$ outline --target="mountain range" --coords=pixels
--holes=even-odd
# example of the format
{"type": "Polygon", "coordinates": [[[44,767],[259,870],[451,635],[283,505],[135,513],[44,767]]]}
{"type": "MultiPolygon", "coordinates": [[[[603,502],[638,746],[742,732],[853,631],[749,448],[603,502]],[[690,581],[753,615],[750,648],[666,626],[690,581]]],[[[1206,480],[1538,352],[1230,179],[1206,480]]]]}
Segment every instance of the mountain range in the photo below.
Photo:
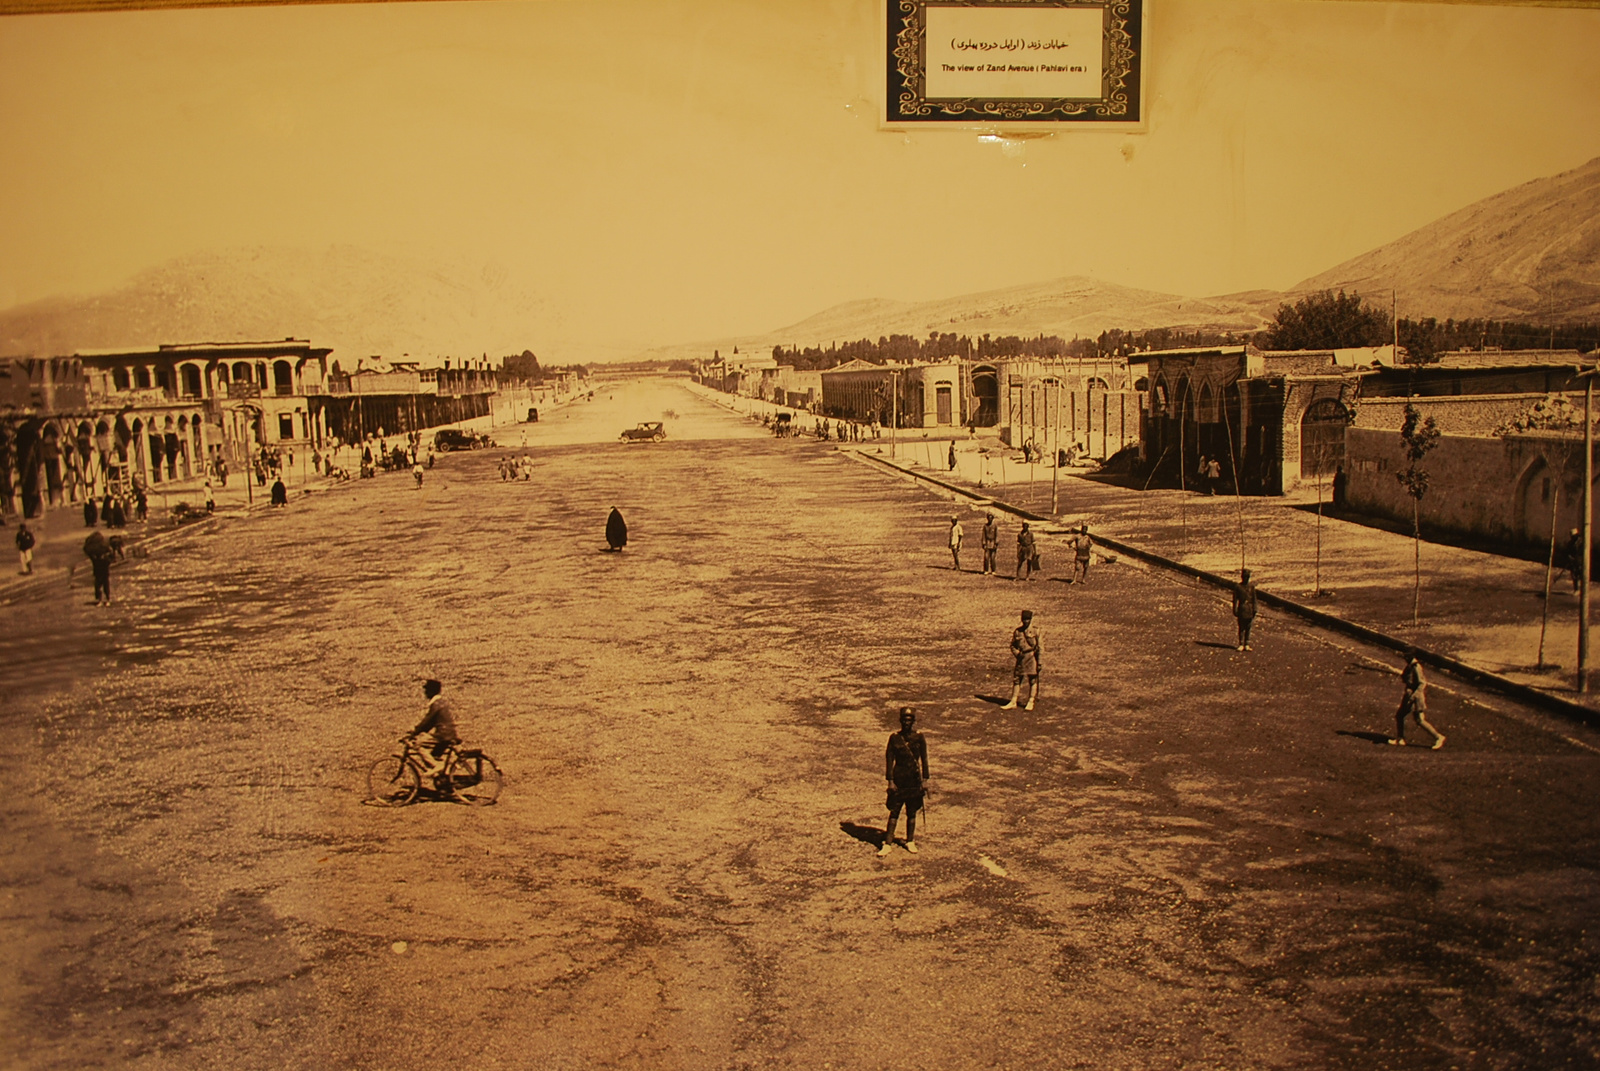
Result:
{"type": "MultiPolygon", "coordinates": [[[[600,349],[586,339],[583,360],[704,356],[711,351],[822,344],[893,334],[1035,335],[1092,336],[1108,329],[1176,328],[1251,331],[1268,324],[1280,303],[1326,288],[1385,295],[1393,287],[1407,315],[1457,319],[1475,317],[1554,323],[1600,322],[1600,158],[1571,171],[1532,181],[1475,203],[1280,292],[1267,290],[1198,298],[1142,290],[1088,277],[1072,277],[923,302],[870,299],[840,304],[776,331],[659,347],[638,354],[635,347],[600,349]]],[[[0,311],[0,355],[64,354],[83,349],[182,342],[309,338],[347,358],[517,353],[560,316],[503,266],[336,246],[318,250],[260,247],[202,253],[166,262],[101,295],[50,298],[0,311]]]]}

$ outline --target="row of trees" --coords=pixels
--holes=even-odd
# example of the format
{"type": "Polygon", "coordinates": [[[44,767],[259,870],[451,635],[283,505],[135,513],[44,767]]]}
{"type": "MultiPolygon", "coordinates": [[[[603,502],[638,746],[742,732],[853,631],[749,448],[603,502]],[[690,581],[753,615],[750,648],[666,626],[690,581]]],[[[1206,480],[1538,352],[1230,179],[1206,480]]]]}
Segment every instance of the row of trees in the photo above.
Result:
{"type": "Polygon", "coordinates": [[[1272,324],[1256,336],[1255,345],[1270,350],[1316,349],[1381,346],[1397,339],[1412,363],[1430,363],[1441,352],[1490,348],[1508,350],[1554,348],[1570,348],[1588,352],[1600,346],[1600,324],[1541,325],[1512,321],[1473,319],[1400,318],[1397,324],[1389,311],[1369,304],[1357,294],[1342,291],[1313,293],[1292,304],[1280,304],[1272,324]]]}
{"type": "Polygon", "coordinates": [[[932,362],[951,359],[990,360],[1023,357],[1053,358],[1058,357],[1090,358],[1113,355],[1127,355],[1136,351],[1191,346],[1240,344],[1246,338],[1232,333],[1162,328],[1136,332],[1117,330],[1102,332],[1098,337],[1065,339],[1060,336],[1041,334],[1029,337],[1010,335],[973,337],[951,333],[931,332],[925,340],[903,333],[822,346],[794,347],[774,346],[772,356],[780,364],[806,370],[825,370],[856,359],[876,364],[889,362],[932,362]]]}
{"type": "Polygon", "coordinates": [[[973,337],[932,331],[924,340],[902,333],[821,346],[791,347],[775,346],[771,354],[779,363],[806,370],[825,370],[856,359],[878,364],[889,362],[930,362],[949,359],[988,360],[1015,357],[1071,357],[1124,356],[1141,351],[1251,343],[1267,350],[1331,349],[1382,346],[1397,338],[1413,363],[1429,363],[1439,353],[1453,350],[1491,348],[1505,349],[1574,348],[1586,352],[1600,347],[1600,324],[1545,325],[1482,319],[1400,318],[1397,325],[1389,311],[1342,291],[1323,291],[1279,306],[1271,326],[1254,333],[1199,329],[1158,328],[1141,331],[1108,330],[1095,337],[1065,339],[1057,335],[973,337]]]}
{"type": "Polygon", "coordinates": [[[530,350],[525,349],[521,354],[503,357],[501,363],[500,378],[505,381],[541,381],[549,375],[565,372],[574,372],[581,378],[586,377],[588,373],[585,366],[578,364],[564,366],[556,365],[542,368],[535,354],[530,350]]]}

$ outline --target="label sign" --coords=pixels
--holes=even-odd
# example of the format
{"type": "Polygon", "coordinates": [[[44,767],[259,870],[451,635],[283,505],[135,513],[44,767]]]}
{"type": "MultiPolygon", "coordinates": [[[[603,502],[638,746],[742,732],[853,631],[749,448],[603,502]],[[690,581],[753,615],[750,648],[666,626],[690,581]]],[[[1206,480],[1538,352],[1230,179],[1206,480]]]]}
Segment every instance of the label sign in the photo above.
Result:
{"type": "Polygon", "coordinates": [[[1143,0],[886,0],[888,27],[886,121],[887,125],[934,124],[993,126],[1084,124],[1098,128],[1142,126],[1143,0]]]}

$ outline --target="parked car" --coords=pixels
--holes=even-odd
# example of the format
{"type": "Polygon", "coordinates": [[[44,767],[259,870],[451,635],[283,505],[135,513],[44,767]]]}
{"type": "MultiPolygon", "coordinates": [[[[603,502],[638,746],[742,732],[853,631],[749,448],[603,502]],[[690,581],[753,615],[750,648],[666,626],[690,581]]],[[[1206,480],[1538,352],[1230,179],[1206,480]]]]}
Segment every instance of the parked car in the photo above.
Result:
{"type": "Polygon", "coordinates": [[[662,422],[642,422],[634,428],[624,430],[620,437],[622,442],[634,442],[645,441],[662,442],[666,437],[662,422]]]}
{"type": "Polygon", "coordinates": [[[462,429],[448,428],[436,433],[434,441],[435,448],[441,452],[445,452],[457,450],[471,450],[487,442],[487,438],[462,429]]]}

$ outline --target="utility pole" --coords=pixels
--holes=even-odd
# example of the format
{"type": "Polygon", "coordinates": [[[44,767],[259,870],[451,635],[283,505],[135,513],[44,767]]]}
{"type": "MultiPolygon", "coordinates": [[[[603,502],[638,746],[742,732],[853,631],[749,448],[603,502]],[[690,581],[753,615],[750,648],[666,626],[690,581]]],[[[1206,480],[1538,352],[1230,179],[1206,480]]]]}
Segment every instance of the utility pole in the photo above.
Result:
{"type": "MultiPolygon", "coordinates": [[[[1051,511],[1052,515],[1059,513],[1059,464],[1061,456],[1060,439],[1060,416],[1061,382],[1057,381],[1055,395],[1055,432],[1052,448],[1052,490],[1051,511]]],[[[1064,374],[1058,378],[1064,380],[1064,374]]]]}
{"type": "Polygon", "coordinates": [[[890,369],[891,383],[891,459],[896,457],[898,413],[898,377],[899,373],[897,369],[890,369]]]}
{"type": "Polygon", "coordinates": [[[1593,403],[1595,368],[1591,368],[1579,374],[1585,383],[1584,432],[1584,478],[1581,523],[1581,572],[1578,650],[1577,691],[1582,694],[1588,692],[1588,679],[1593,511],[1593,403]]]}

